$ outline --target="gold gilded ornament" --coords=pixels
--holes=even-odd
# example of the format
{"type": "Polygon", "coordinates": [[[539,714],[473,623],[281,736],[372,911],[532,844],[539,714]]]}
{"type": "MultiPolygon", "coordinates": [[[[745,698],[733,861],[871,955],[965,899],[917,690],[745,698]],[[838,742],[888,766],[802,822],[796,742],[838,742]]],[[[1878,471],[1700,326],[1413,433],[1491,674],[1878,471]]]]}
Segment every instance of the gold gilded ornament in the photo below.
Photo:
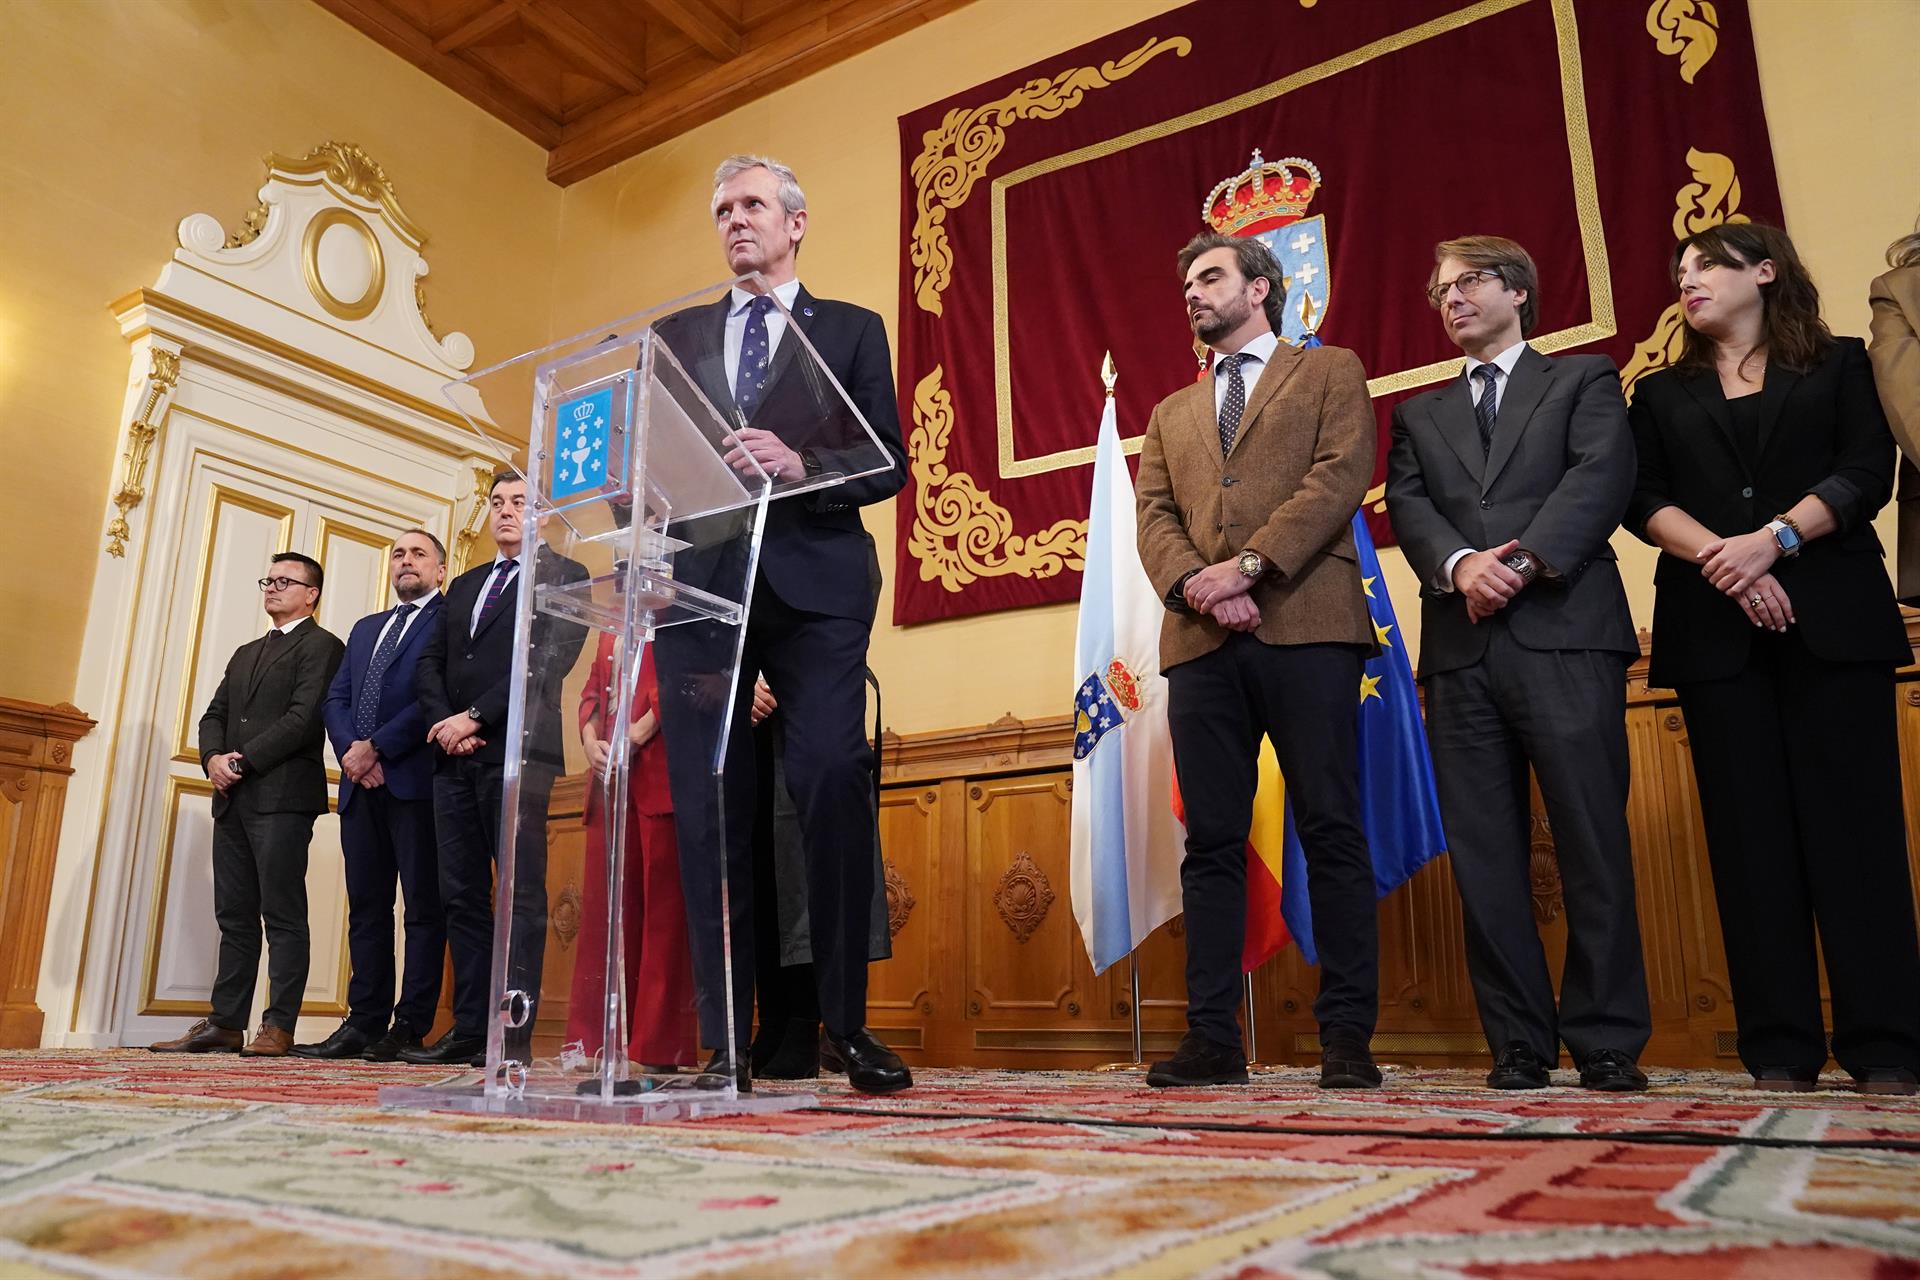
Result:
{"type": "Polygon", "coordinates": [[[1660,54],[1680,56],[1682,81],[1692,85],[1698,73],[1714,55],[1717,47],[1718,17],[1713,5],[1707,0],[1654,0],[1647,12],[1645,22],[1647,31],[1654,39],[1660,54]]]}
{"type": "Polygon", "coordinates": [[[165,415],[159,412],[162,400],[173,390],[178,378],[181,361],[178,353],[155,347],[151,349],[147,393],[140,410],[129,427],[127,446],[123,454],[122,481],[113,498],[118,513],[108,526],[106,552],[115,557],[124,557],[127,541],[132,537],[128,514],[144,500],[146,493],[146,470],[165,415]]]}
{"type": "MultiPolygon", "coordinates": [[[[1676,212],[1672,225],[1677,240],[1717,225],[1749,222],[1748,216],[1737,212],[1741,194],[1733,160],[1725,155],[1690,148],[1686,156],[1693,180],[1676,191],[1676,212]]],[[[1683,347],[1685,326],[1680,304],[1676,302],[1664,310],[1650,335],[1638,343],[1620,375],[1625,396],[1631,402],[1634,385],[1642,376],[1677,362],[1683,347]]]]}

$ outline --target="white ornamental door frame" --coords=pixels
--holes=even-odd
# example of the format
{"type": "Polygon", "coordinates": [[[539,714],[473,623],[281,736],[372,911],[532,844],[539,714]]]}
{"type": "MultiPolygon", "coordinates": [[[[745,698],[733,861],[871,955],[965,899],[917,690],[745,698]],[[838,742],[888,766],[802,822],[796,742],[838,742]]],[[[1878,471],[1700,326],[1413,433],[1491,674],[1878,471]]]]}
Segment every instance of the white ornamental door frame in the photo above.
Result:
{"type": "MultiPolygon", "coordinates": [[[[74,699],[100,721],[78,748],[56,869],[38,994],[47,1046],[104,1047],[172,1034],[206,1012],[218,940],[211,913],[210,790],[195,756],[197,722],[232,650],[267,626],[253,582],[276,550],[303,550],[326,565],[320,622],[342,637],[357,618],[388,603],[384,551],[397,531],[418,524],[447,541],[456,573],[470,553],[484,517],[489,457],[441,390],[474,362],[466,335],[435,336],[423,312],[424,234],[402,211],[386,174],[356,146],[327,143],[300,159],[271,156],[258,204],[231,236],[207,213],[180,222],[177,250],[155,283],[112,304],[132,354],[112,496],[100,522],[100,549],[74,699]]],[[[324,1034],[344,1011],[347,960],[336,818],[325,814],[316,826],[308,878],[313,952],[301,1036],[324,1034]]]]}

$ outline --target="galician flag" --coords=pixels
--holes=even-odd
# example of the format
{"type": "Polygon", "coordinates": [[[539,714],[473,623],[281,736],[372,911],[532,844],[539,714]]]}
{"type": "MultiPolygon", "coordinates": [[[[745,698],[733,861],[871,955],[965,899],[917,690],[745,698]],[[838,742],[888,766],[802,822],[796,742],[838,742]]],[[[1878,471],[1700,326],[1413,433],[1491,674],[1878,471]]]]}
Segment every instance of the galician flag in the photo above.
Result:
{"type": "Polygon", "coordinates": [[[1157,927],[1181,911],[1180,872],[1186,833],[1172,809],[1173,761],[1167,718],[1167,682],[1159,673],[1159,630],[1164,610],[1138,556],[1134,489],[1119,437],[1113,397],[1109,391],[1099,431],[1076,646],[1075,736],[1071,850],[1071,892],[1074,911],[1096,974],[1124,958],[1157,927]]]}

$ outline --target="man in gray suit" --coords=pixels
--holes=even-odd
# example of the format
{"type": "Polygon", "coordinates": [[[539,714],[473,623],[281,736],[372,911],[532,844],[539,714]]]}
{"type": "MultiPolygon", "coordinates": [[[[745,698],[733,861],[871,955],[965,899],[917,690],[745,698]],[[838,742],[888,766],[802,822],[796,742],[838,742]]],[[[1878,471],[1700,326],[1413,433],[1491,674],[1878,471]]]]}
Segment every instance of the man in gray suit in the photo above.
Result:
{"type": "Polygon", "coordinates": [[[321,703],[344,653],[342,642],[311,619],[324,582],[320,564],[300,553],[276,555],[260,584],[272,629],[236,650],[199,725],[199,755],[215,790],[212,861],[215,916],[221,939],[210,1014],[177,1039],[149,1046],[157,1052],[239,1051],[248,1056],[283,1056],[289,1051],[308,976],[309,943],[305,879],[311,830],[328,803],[321,703]],[[269,950],[270,1001],[252,1042],[241,1045],[250,1019],[264,923],[269,950]]]}
{"type": "Polygon", "coordinates": [[[1422,585],[1421,677],[1436,779],[1463,911],[1470,976],[1495,1065],[1487,1081],[1494,1088],[1543,1088],[1564,1041],[1588,1088],[1623,1092],[1647,1087],[1636,1061],[1651,1031],[1625,810],[1630,778],[1625,716],[1626,669],[1639,648],[1609,537],[1620,521],[1635,481],[1636,457],[1615,365],[1602,355],[1547,358],[1524,343],[1538,315],[1536,266],[1521,245],[1501,237],[1471,236],[1438,244],[1428,291],[1448,336],[1467,356],[1462,376],[1395,408],[1387,488],[1388,512],[1403,550],[1422,585]],[[1554,837],[1567,910],[1568,941],[1558,1014],[1531,903],[1529,763],[1538,778],[1554,837]]]}

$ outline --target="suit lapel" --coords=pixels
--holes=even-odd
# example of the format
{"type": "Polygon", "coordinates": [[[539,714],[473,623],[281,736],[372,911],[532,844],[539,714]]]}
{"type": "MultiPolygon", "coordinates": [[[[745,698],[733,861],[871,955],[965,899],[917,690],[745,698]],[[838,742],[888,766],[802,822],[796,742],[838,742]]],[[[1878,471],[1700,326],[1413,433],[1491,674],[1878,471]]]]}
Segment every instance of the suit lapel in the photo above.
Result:
{"type": "Polygon", "coordinates": [[[1512,456],[1528,422],[1554,380],[1555,366],[1553,360],[1527,347],[1516,362],[1508,387],[1500,399],[1482,486],[1483,492],[1491,488],[1512,456]]]}
{"type": "MultiPolygon", "coordinates": [[[[434,600],[415,615],[396,649],[389,671],[400,665],[402,661],[417,645],[428,629],[434,623],[438,610],[445,605],[448,597],[445,592],[440,592],[434,600]]],[[[376,629],[374,647],[377,651],[379,633],[376,629]]],[[[371,650],[367,661],[370,666],[372,655],[371,650]]]]}
{"type": "Polygon", "coordinates": [[[1298,367],[1300,356],[1298,349],[1282,341],[1277,344],[1272,357],[1256,383],[1241,418],[1241,422],[1228,458],[1238,450],[1258,424],[1264,411],[1298,367]]]}
{"type": "Polygon", "coordinates": [[[281,662],[304,637],[308,628],[302,625],[293,632],[283,636],[279,641],[272,641],[265,635],[256,642],[260,651],[256,656],[253,672],[248,687],[249,698],[256,691],[267,670],[281,662]]]}
{"type": "Polygon", "coordinates": [[[1734,438],[1730,412],[1717,375],[1711,370],[1704,371],[1692,370],[1681,374],[1677,380],[1699,404],[1716,426],[1731,457],[1745,476],[1751,474],[1734,438]]]}
{"type": "MultiPolygon", "coordinates": [[[[511,613],[517,600],[517,593],[522,580],[528,571],[528,567],[523,563],[503,588],[491,611],[482,616],[477,627],[471,631],[471,638],[476,639],[494,626],[502,616],[511,613]]],[[[480,580],[480,594],[483,599],[491,577],[491,572],[480,580]]]]}
{"type": "Polygon", "coordinates": [[[1187,427],[1200,449],[1211,461],[1216,471],[1224,471],[1224,461],[1219,442],[1218,423],[1214,405],[1214,386],[1211,375],[1207,380],[1197,382],[1185,392],[1185,412],[1187,427]]]}
{"type": "Polygon", "coordinates": [[[1464,377],[1457,375],[1446,388],[1432,396],[1428,402],[1429,410],[1438,432],[1454,451],[1477,484],[1482,484],[1488,458],[1481,444],[1472,399],[1464,377]]]}
{"type": "Polygon", "coordinates": [[[1779,420],[1783,408],[1793,389],[1801,380],[1802,375],[1770,361],[1763,377],[1760,406],[1760,422],[1755,455],[1756,463],[1765,456],[1769,441],[1779,420]]]}
{"type": "MultiPolygon", "coordinates": [[[[755,417],[772,399],[775,388],[797,358],[796,353],[802,344],[789,333],[784,335],[774,353],[772,367],[755,409],[755,417]]],[[[811,338],[812,326],[815,320],[815,301],[803,286],[796,292],[793,310],[788,313],[788,329],[797,327],[811,338]]]]}

